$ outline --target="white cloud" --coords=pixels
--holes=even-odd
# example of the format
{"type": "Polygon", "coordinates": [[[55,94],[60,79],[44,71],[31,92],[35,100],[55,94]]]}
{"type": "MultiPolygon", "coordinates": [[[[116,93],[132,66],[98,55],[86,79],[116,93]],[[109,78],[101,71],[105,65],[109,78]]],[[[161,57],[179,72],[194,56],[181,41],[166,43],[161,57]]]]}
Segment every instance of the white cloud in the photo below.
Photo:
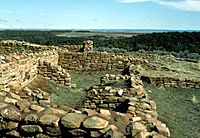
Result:
{"type": "Polygon", "coordinates": [[[0,17],[0,23],[7,23],[8,21],[9,20],[1,19],[0,17]]]}
{"type": "Polygon", "coordinates": [[[179,10],[188,11],[193,11],[200,12],[200,0],[178,0],[180,1],[174,0],[169,1],[163,0],[121,0],[121,2],[126,3],[136,3],[147,2],[151,2],[156,3],[160,5],[174,8],[179,10]]]}

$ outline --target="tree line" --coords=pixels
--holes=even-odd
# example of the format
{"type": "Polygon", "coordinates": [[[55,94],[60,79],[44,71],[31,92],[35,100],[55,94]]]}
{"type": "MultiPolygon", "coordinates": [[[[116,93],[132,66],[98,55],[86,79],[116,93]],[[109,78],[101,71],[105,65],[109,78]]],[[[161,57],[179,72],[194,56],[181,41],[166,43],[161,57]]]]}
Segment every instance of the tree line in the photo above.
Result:
{"type": "Polygon", "coordinates": [[[21,40],[25,41],[39,44],[44,45],[55,45],[59,46],[66,45],[73,45],[80,44],[85,40],[89,39],[94,41],[96,47],[118,48],[127,50],[128,51],[137,51],[141,50],[150,51],[156,50],[170,52],[175,51],[173,52],[187,51],[190,53],[196,53],[200,54],[200,32],[171,32],[155,33],[151,33],[141,34],[130,37],[107,37],[102,35],[98,35],[83,37],[63,37],[57,36],[57,34],[61,34],[66,32],[70,32],[72,30],[64,30],[60,31],[60,30],[49,31],[27,30],[7,30],[3,31],[0,31],[0,40],[9,40],[7,39],[21,40]]]}

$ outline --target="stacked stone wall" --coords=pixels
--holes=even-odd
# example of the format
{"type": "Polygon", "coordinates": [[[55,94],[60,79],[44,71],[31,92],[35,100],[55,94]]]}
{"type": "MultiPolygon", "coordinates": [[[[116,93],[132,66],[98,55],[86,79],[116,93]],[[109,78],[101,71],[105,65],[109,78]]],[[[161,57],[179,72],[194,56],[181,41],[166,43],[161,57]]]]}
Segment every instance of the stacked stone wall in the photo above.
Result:
{"type": "Polygon", "coordinates": [[[58,67],[54,67],[48,64],[48,63],[44,63],[46,64],[40,65],[36,68],[38,68],[38,74],[39,74],[43,76],[48,79],[53,80],[58,84],[62,84],[66,86],[71,86],[71,78],[70,74],[65,71],[64,69],[59,66],[58,67]]]}
{"type": "MultiPolygon", "coordinates": [[[[34,137],[38,138],[51,137],[83,137],[87,138],[98,137],[111,137],[115,138],[122,137],[133,137],[138,138],[155,137],[169,137],[170,135],[169,129],[157,119],[157,115],[155,102],[149,100],[144,90],[140,77],[139,72],[133,70],[126,75],[107,75],[102,77],[100,85],[94,86],[88,91],[88,95],[84,103],[84,109],[76,110],[63,106],[58,106],[51,102],[51,97],[49,93],[38,88],[31,89],[24,86],[31,82],[37,75],[38,73],[44,76],[54,80],[62,84],[69,84],[71,79],[70,76],[63,68],[76,71],[94,71],[113,70],[122,71],[129,63],[138,64],[145,64],[146,61],[121,54],[95,53],[91,52],[91,43],[89,43],[89,47],[84,49],[86,53],[60,52],[58,55],[58,52],[53,50],[40,52],[22,53],[23,56],[17,55],[11,58],[13,60],[6,60],[10,57],[1,56],[1,63],[0,68],[1,74],[0,87],[1,85],[0,94],[0,137],[34,137]],[[23,90],[19,91],[11,87],[13,85],[23,87],[23,90]],[[120,82],[121,83],[116,85],[115,81],[120,82]]],[[[12,47],[19,44],[11,43],[12,47]]]]}
{"type": "Polygon", "coordinates": [[[59,47],[61,48],[59,49],[62,49],[62,51],[65,50],[63,51],[77,52],[81,50],[83,46],[81,45],[64,45],[59,47]]]}
{"type": "Polygon", "coordinates": [[[100,106],[94,109],[96,110],[86,109],[75,110],[65,106],[58,107],[50,102],[50,94],[37,88],[31,89],[27,87],[23,88],[22,92],[19,93],[15,90],[0,91],[2,96],[0,100],[0,116],[1,120],[0,125],[0,137],[24,137],[47,138],[56,137],[60,138],[71,137],[95,138],[102,137],[122,138],[129,137],[137,138],[158,137],[166,138],[170,136],[169,130],[166,125],[160,122],[157,118],[156,106],[155,102],[148,99],[143,88],[142,84],[137,75],[126,76],[120,75],[115,76],[111,74],[103,77],[101,81],[101,86],[96,86],[92,87],[92,91],[96,91],[95,93],[90,93],[90,100],[93,102],[103,95],[99,94],[97,97],[97,93],[103,93],[107,94],[108,98],[115,97],[128,101],[122,107],[126,109],[122,111],[110,111],[100,106]],[[123,88],[123,91],[120,90],[115,93],[113,88],[106,88],[108,83],[115,80],[127,80],[128,82],[127,87],[123,88]],[[130,90],[131,92],[129,96],[128,96],[126,91],[130,90]],[[101,89],[106,90],[102,92],[97,90],[101,90],[101,89]]]}
{"type": "Polygon", "coordinates": [[[130,120],[126,127],[128,137],[138,138],[139,137],[143,138],[150,137],[169,137],[170,135],[169,130],[166,125],[160,122],[157,118],[158,117],[156,109],[156,103],[153,101],[148,99],[148,95],[145,93],[142,82],[140,79],[140,75],[138,71],[132,70],[128,74],[130,75],[120,75],[108,74],[102,77],[100,85],[93,86],[88,92],[88,95],[84,103],[85,108],[93,109],[100,111],[103,109],[119,112],[126,114],[126,117],[131,116],[130,120]],[[120,85],[121,81],[125,81],[125,85],[120,85]],[[159,131],[162,127],[163,132],[159,131]],[[118,84],[113,86],[113,82],[115,85],[118,81],[118,84]]]}
{"type": "Polygon", "coordinates": [[[67,70],[80,71],[101,71],[112,70],[121,71],[125,68],[128,63],[139,64],[145,63],[147,61],[136,58],[129,56],[122,54],[116,54],[101,52],[95,52],[83,53],[77,52],[79,53],[69,52],[60,52],[59,55],[59,65],[63,68],[67,70]]]}
{"type": "Polygon", "coordinates": [[[11,40],[8,40],[4,41],[0,41],[0,54],[5,54],[7,55],[13,53],[11,54],[16,53],[17,53],[21,54],[25,52],[26,53],[36,53],[45,51],[50,50],[56,50],[59,48],[52,46],[44,46],[30,43],[22,41],[11,40]]]}
{"type": "Polygon", "coordinates": [[[176,88],[200,88],[200,81],[196,79],[182,79],[170,77],[154,77],[142,76],[142,80],[143,80],[154,85],[159,86],[171,87],[176,88]]]}
{"type": "Polygon", "coordinates": [[[0,64],[0,86],[2,87],[6,87],[10,85],[17,87],[22,87],[27,84],[31,82],[37,75],[38,71],[37,66],[38,68],[39,63],[48,63],[52,66],[58,66],[58,54],[55,52],[51,51],[48,51],[44,52],[35,54],[31,54],[27,56],[20,59],[20,57],[14,61],[9,62],[2,64],[0,64]]]}

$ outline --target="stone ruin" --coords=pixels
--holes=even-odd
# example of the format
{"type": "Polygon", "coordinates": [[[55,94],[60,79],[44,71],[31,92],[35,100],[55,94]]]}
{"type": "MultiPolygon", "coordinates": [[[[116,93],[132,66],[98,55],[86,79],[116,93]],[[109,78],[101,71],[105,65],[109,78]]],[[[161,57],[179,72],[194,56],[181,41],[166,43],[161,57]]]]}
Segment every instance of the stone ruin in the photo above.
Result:
{"type": "Polygon", "coordinates": [[[85,41],[83,43],[83,52],[89,52],[93,51],[93,41],[89,40],[85,41]]]}
{"type": "MultiPolygon", "coordinates": [[[[110,54],[106,53],[94,53],[90,52],[92,43],[85,43],[90,47],[85,49],[86,53],[71,53],[66,50],[65,53],[61,50],[57,48],[51,47],[42,48],[40,52],[41,47],[29,46],[38,52],[27,53],[12,51],[11,55],[1,55],[0,72],[1,70],[0,83],[0,137],[24,137],[47,138],[55,137],[94,138],[100,137],[105,138],[145,138],[149,137],[156,138],[163,138],[170,137],[170,133],[166,125],[157,119],[156,103],[153,101],[148,99],[148,96],[143,87],[143,83],[140,79],[140,74],[132,63],[145,63],[146,61],[128,56],[110,54]],[[27,86],[37,75],[41,75],[56,82],[70,87],[75,89],[75,84],[71,84],[71,77],[69,73],[67,73],[69,63],[77,64],[79,66],[70,68],[76,71],[104,70],[108,69],[113,70],[124,70],[126,65],[127,68],[122,75],[107,74],[101,78],[101,84],[91,87],[87,92],[87,98],[82,102],[83,107],[78,110],[73,109],[69,107],[56,105],[51,102],[51,98],[49,93],[38,88],[31,89],[27,86]],[[78,62],[77,60],[70,60],[75,58],[75,57],[80,58],[82,62],[78,62]]],[[[12,44],[23,47],[24,46],[19,44],[12,44]]],[[[19,43],[15,41],[14,43],[19,43]]]]}

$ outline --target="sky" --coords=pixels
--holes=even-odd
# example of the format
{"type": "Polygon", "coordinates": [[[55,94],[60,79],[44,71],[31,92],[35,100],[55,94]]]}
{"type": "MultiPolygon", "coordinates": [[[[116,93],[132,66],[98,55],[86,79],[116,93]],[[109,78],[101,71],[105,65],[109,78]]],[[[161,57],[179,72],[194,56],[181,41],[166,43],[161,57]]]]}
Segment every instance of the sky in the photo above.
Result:
{"type": "Polygon", "coordinates": [[[200,0],[0,0],[0,28],[3,29],[164,29],[187,30],[200,30],[200,0]]]}

